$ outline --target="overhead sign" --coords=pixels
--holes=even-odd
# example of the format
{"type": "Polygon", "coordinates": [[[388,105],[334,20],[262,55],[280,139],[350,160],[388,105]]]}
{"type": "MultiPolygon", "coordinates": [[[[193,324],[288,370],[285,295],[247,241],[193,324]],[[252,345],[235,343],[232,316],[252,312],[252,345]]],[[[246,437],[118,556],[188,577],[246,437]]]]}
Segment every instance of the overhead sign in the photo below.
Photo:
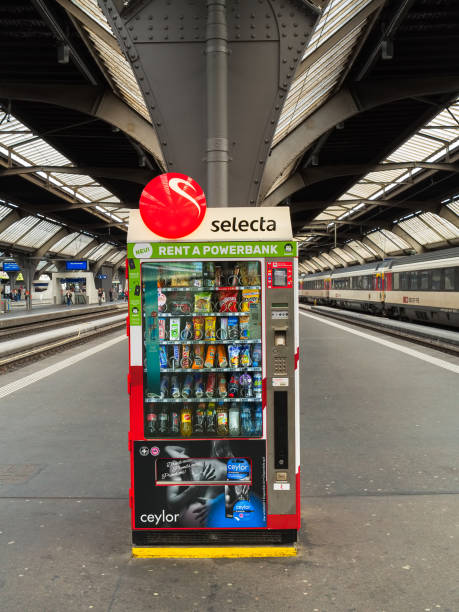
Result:
{"type": "Polygon", "coordinates": [[[140,197],[139,208],[141,217],[146,226],[154,233],[163,238],[176,239],[188,236],[198,228],[203,221],[206,211],[206,200],[204,192],[198,183],[187,175],[176,173],[165,173],[155,178],[146,185],[140,197]]]}
{"type": "Polygon", "coordinates": [[[100,279],[107,279],[107,274],[101,274],[97,275],[97,278],[100,279]]]}
{"type": "Polygon", "coordinates": [[[14,261],[4,261],[3,264],[3,270],[4,272],[15,271],[19,271],[20,269],[19,265],[14,261]]]}
{"type": "MultiPolygon", "coordinates": [[[[173,239],[179,242],[210,242],[217,243],[221,241],[289,241],[293,239],[289,207],[230,207],[228,208],[208,208],[200,225],[188,235],[173,239]]],[[[143,222],[141,215],[138,210],[132,210],[130,214],[128,236],[127,243],[143,243],[147,251],[152,242],[164,242],[163,235],[155,232],[143,222]]],[[[152,255],[145,254],[145,258],[152,255]]]]}
{"type": "Polygon", "coordinates": [[[65,262],[67,271],[78,270],[83,270],[87,271],[88,268],[86,260],[70,260],[65,262]]]}

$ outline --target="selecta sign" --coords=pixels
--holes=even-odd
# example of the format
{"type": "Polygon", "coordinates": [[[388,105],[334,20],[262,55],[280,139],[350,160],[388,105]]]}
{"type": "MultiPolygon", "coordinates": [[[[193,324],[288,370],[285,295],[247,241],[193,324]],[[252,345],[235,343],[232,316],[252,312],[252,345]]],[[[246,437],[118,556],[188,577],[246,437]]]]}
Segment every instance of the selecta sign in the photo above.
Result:
{"type": "Polygon", "coordinates": [[[139,205],[140,214],[145,225],[158,236],[169,239],[178,239],[190,234],[199,227],[203,220],[206,212],[206,200],[204,192],[197,182],[187,175],[176,173],[166,173],[155,178],[147,184],[141,195],[139,205]]]}
{"type": "Polygon", "coordinates": [[[146,251],[135,255],[140,258],[149,258],[153,256],[150,244],[169,241],[176,242],[201,243],[206,242],[214,245],[224,241],[264,242],[269,241],[293,241],[289,207],[241,207],[215,208],[207,206],[203,190],[194,179],[184,174],[168,173],[159,176],[148,183],[142,193],[138,210],[131,211],[129,220],[128,243],[142,243],[146,251]]]}

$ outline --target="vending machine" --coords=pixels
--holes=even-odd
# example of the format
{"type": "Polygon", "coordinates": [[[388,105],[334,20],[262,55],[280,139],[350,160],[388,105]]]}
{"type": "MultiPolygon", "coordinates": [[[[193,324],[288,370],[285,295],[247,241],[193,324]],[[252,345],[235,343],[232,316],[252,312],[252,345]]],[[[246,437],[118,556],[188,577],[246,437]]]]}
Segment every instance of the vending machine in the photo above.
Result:
{"type": "MultiPolygon", "coordinates": [[[[138,546],[201,544],[282,544],[295,542],[300,524],[300,497],[297,256],[288,208],[206,208],[195,230],[171,228],[180,237],[164,239],[166,231],[156,213],[152,220],[138,209],[131,212],[128,235],[127,272],[129,283],[129,360],[131,491],[133,545],[138,546]]],[[[182,226],[187,210],[175,216],[175,224],[182,226]]]]}

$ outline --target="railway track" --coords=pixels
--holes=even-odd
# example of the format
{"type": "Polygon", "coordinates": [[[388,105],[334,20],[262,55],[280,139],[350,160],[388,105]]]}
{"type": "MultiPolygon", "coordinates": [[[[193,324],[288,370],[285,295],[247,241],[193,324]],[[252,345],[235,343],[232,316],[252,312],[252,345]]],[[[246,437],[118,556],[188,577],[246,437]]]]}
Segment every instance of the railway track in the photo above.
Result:
{"type": "MultiPolygon", "coordinates": [[[[103,316],[107,316],[107,310],[97,313],[94,312],[85,314],[84,312],[80,314],[76,313],[72,316],[69,316],[62,319],[54,320],[45,320],[39,321],[29,324],[22,324],[14,325],[14,320],[13,318],[11,321],[13,325],[4,328],[0,328],[0,342],[14,338],[24,337],[39,331],[58,329],[67,326],[73,325],[76,323],[92,321],[99,319],[103,316]]],[[[127,311],[127,305],[126,308],[120,307],[119,312],[127,311]]]]}
{"type": "Polygon", "coordinates": [[[403,338],[417,344],[430,347],[452,355],[459,355],[459,333],[455,331],[411,323],[407,323],[382,317],[355,312],[342,310],[323,306],[307,306],[300,303],[300,309],[355,325],[361,327],[389,335],[393,337],[403,338]]]}
{"type": "Polygon", "coordinates": [[[15,325],[13,321],[8,321],[11,326],[0,330],[0,373],[6,372],[54,353],[63,351],[70,346],[83,343],[97,336],[103,335],[125,327],[126,323],[127,305],[119,308],[97,312],[74,314],[59,320],[42,320],[31,323],[24,323],[24,318],[15,325]]]}

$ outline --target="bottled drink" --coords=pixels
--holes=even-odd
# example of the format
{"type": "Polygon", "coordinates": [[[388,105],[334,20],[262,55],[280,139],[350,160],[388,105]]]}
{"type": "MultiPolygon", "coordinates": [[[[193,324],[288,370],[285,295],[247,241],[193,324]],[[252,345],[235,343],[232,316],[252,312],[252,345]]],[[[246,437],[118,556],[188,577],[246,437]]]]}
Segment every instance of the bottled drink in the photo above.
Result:
{"type": "Polygon", "coordinates": [[[153,406],[148,408],[147,417],[146,415],[145,436],[148,437],[154,437],[157,433],[157,419],[158,417],[156,408],[153,406]]]}
{"type": "Polygon", "coordinates": [[[257,343],[253,346],[252,353],[252,365],[255,367],[261,367],[262,355],[262,345],[257,343]]]}
{"type": "Polygon", "coordinates": [[[240,393],[241,397],[249,398],[253,397],[253,389],[252,378],[250,374],[245,373],[240,376],[239,381],[241,388],[240,393]]]}
{"type": "Polygon", "coordinates": [[[226,397],[227,395],[227,387],[226,378],[224,374],[218,376],[218,393],[219,397],[226,397]]]}
{"type": "Polygon", "coordinates": [[[216,429],[216,411],[214,402],[210,402],[207,406],[206,413],[206,432],[209,434],[215,434],[217,430],[216,429]]]}
{"type": "Polygon", "coordinates": [[[226,437],[229,433],[228,418],[228,410],[224,403],[219,403],[217,409],[217,435],[222,437],[226,437]]]}
{"type": "Polygon", "coordinates": [[[182,395],[184,398],[188,398],[191,396],[193,384],[193,376],[190,374],[188,374],[185,379],[182,390],[182,395]]]}
{"type": "Polygon", "coordinates": [[[199,398],[203,397],[204,393],[204,388],[203,377],[201,373],[195,375],[195,383],[194,381],[195,387],[195,395],[198,399],[199,398]]]}
{"type": "Polygon", "coordinates": [[[229,411],[229,436],[236,437],[240,435],[240,414],[239,407],[236,402],[232,402],[229,411]]]}
{"type": "Polygon", "coordinates": [[[252,435],[252,422],[251,409],[248,403],[243,403],[241,407],[240,424],[241,436],[248,437],[252,435]]]}
{"type": "Polygon", "coordinates": [[[233,398],[238,396],[239,386],[239,384],[238,377],[234,375],[231,375],[228,387],[228,397],[233,398]]]}
{"type": "Polygon", "coordinates": [[[192,434],[192,410],[190,406],[184,406],[181,411],[180,418],[180,433],[182,437],[190,437],[192,434]]]}
{"type": "Polygon", "coordinates": [[[180,388],[177,375],[173,375],[171,378],[171,397],[176,398],[180,397],[180,388]]]}
{"type": "Polygon", "coordinates": [[[164,435],[168,433],[169,414],[167,408],[167,406],[163,404],[158,415],[157,423],[158,425],[158,432],[160,435],[164,435]]]}
{"type": "Polygon", "coordinates": [[[253,381],[254,395],[256,399],[261,399],[262,397],[262,377],[261,373],[255,373],[253,377],[253,381]]]}
{"type": "Polygon", "coordinates": [[[169,429],[170,434],[174,435],[178,435],[180,431],[180,415],[177,409],[173,404],[170,410],[169,429]]]}
{"type": "Polygon", "coordinates": [[[193,429],[194,433],[204,433],[206,416],[206,408],[204,403],[199,403],[195,411],[194,416],[194,422],[193,429]]]}
{"type": "Polygon", "coordinates": [[[253,435],[256,436],[261,436],[263,432],[263,413],[261,404],[257,404],[255,411],[254,423],[253,430],[253,435]]]}
{"type": "Polygon", "coordinates": [[[167,375],[163,375],[162,377],[161,375],[160,391],[160,395],[161,399],[167,398],[169,394],[169,378],[167,375]]]}

